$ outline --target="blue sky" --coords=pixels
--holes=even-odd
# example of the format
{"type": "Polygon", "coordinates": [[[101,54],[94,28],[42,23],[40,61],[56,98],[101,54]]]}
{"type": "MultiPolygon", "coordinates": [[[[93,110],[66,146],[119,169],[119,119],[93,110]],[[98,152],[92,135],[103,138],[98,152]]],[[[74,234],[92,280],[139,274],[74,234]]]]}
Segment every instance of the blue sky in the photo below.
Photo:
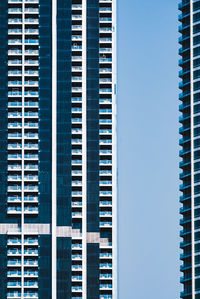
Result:
{"type": "Polygon", "coordinates": [[[178,43],[178,1],[174,0],[163,1],[159,0],[118,0],[118,143],[119,193],[119,289],[120,299],[171,299],[179,298],[180,285],[179,260],[179,195],[178,186],[179,182],[178,155],[179,148],[178,143],[178,115],[178,43]]]}

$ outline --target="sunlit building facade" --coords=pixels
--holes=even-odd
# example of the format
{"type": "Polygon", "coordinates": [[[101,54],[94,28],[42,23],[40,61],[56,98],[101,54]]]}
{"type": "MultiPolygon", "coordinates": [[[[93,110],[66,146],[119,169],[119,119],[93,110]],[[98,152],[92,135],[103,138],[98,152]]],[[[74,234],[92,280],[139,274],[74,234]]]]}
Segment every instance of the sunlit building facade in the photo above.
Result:
{"type": "Polygon", "coordinates": [[[77,298],[97,299],[117,299],[117,212],[116,113],[116,0],[0,0],[0,7],[0,266],[0,298],[52,299],[77,298]]]}

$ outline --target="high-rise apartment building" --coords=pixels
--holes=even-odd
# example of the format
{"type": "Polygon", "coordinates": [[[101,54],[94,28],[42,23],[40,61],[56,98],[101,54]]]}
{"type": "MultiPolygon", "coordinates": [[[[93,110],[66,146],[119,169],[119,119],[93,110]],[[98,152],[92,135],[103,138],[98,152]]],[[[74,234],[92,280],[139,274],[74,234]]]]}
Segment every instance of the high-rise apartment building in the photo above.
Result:
{"type": "Polygon", "coordinates": [[[181,148],[180,153],[181,160],[180,165],[181,170],[180,177],[182,181],[180,188],[181,193],[180,201],[182,205],[180,212],[182,216],[180,222],[182,228],[180,235],[183,239],[180,245],[182,252],[180,257],[182,261],[181,270],[182,274],[181,281],[183,285],[183,290],[180,297],[187,299],[200,299],[200,0],[183,0],[179,5],[180,12],[179,19],[181,23],[179,27],[180,36],[179,41],[180,45],[179,54],[182,56],[179,62],[181,69],[179,73],[181,79],[180,86],[181,92],[179,97],[182,102],[179,108],[181,113],[180,120],[181,125],[180,130],[181,137],[180,142],[181,148]]]}
{"type": "Polygon", "coordinates": [[[43,299],[98,299],[117,299],[117,206],[116,169],[116,17],[116,0],[0,0],[0,7],[0,298],[43,299]]]}

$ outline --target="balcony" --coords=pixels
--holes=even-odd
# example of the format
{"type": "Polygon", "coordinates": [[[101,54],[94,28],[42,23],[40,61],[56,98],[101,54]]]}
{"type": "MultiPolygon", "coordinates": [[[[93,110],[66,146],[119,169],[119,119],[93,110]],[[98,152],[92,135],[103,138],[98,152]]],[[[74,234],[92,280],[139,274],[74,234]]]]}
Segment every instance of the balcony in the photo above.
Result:
{"type": "Polygon", "coordinates": [[[21,170],[22,168],[20,164],[8,164],[8,170],[21,170]]]}
{"type": "Polygon", "coordinates": [[[26,206],[24,209],[24,213],[27,214],[38,214],[38,207],[26,206]]]}
{"type": "Polygon", "coordinates": [[[112,284],[100,284],[100,289],[103,290],[107,290],[107,289],[111,290],[112,288],[112,284]]]}
{"type": "Polygon", "coordinates": [[[100,191],[99,194],[101,196],[112,196],[112,191],[100,191]]]}
{"type": "Polygon", "coordinates": [[[72,254],[72,260],[82,260],[82,255],[78,254],[72,254]]]}
{"type": "Polygon", "coordinates": [[[112,185],[112,181],[108,180],[109,181],[100,181],[99,184],[101,186],[107,186],[107,185],[111,186],[112,185]]]}
{"type": "Polygon", "coordinates": [[[7,213],[10,214],[21,214],[21,207],[17,206],[18,207],[9,206],[7,209],[7,213]]]}
{"type": "Polygon", "coordinates": [[[112,201],[100,201],[100,207],[111,207],[112,205],[112,201]]]}
{"type": "Polygon", "coordinates": [[[7,283],[7,287],[10,288],[21,288],[21,281],[8,281],[7,283]]]}
{"type": "Polygon", "coordinates": [[[8,154],[8,160],[14,160],[12,159],[17,160],[15,159],[20,160],[22,159],[22,155],[20,154],[8,154]]]}
{"type": "Polygon", "coordinates": [[[24,157],[25,159],[38,160],[38,154],[25,154],[24,157]]]}
{"type": "Polygon", "coordinates": [[[82,202],[72,202],[72,207],[74,208],[75,207],[80,208],[78,207],[82,207],[82,202]]]}
{"type": "Polygon", "coordinates": [[[29,239],[25,239],[24,242],[25,245],[38,245],[38,239],[32,238],[27,238],[29,239]]]}
{"type": "MultiPolygon", "coordinates": [[[[38,133],[26,133],[24,134],[25,138],[32,139],[38,139],[38,133]]],[[[27,159],[28,159],[28,158],[27,157],[27,159]]]]}
{"type": "Polygon", "coordinates": [[[7,266],[10,267],[21,267],[21,260],[19,259],[15,259],[17,260],[8,260],[7,262],[7,266]]]}
{"type": "Polygon", "coordinates": [[[22,65],[22,61],[20,60],[14,59],[16,60],[8,60],[8,66],[12,65],[13,67],[13,65],[16,66],[21,66],[22,65]]]}
{"type": "Polygon", "coordinates": [[[19,191],[20,193],[22,189],[20,185],[14,185],[12,186],[8,186],[7,189],[8,192],[14,192],[19,191]]]}
{"type": "Polygon", "coordinates": [[[72,4],[72,7],[71,5],[72,10],[81,10],[82,9],[82,5],[80,4],[72,4]]]}
{"type": "Polygon", "coordinates": [[[11,118],[21,118],[22,117],[22,113],[20,112],[8,112],[8,117],[11,118]]]}
{"type": "Polygon", "coordinates": [[[9,18],[8,20],[8,24],[22,24],[22,19],[20,18],[9,18]]]}
{"type": "Polygon", "coordinates": [[[30,123],[32,122],[25,122],[24,127],[27,128],[38,128],[38,123],[34,122],[30,123]]]}
{"type": "Polygon", "coordinates": [[[82,20],[82,15],[79,15],[75,14],[77,15],[72,15],[72,20],[82,20]]]}
{"type": "Polygon", "coordinates": [[[36,196],[25,196],[24,198],[24,202],[38,203],[38,197],[36,196]]]}
{"type": "MultiPolygon", "coordinates": [[[[27,34],[31,34],[32,35],[37,34],[38,35],[39,34],[39,30],[37,29],[27,28],[29,29],[25,29],[25,33],[27,34]]],[[[40,52],[37,50],[27,49],[29,50],[25,50],[26,55],[28,52],[28,54],[32,52],[32,51],[35,52],[35,50],[38,54],[40,52]]]]}
{"type": "MultiPolygon", "coordinates": [[[[28,117],[33,118],[38,118],[39,115],[38,112],[26,112],[25,111],[24,116],[28,118],[28,117]]],[[[33,92],[28,92],[25,94],[26,96],[29,95],[34,96],[39,94],[36,92],[31,93],[33,92]]]]}
{"type": "Polygon", "coordinates": [[[21,271],[15,270],[10,270],[8,271],[7,272],[7,277],[15,277],[13,278],[17,277],[21,277],[21,271]]]}
{"type": "Polygon", "coordinates": [[[16,14],[22,13],[22,8],[16,8],[18,7],[14,8],[8,8],[8,13],[18,13],[16,14]]]}
{"type": "Polygon", "coordinates": [[[192,295],[192,292],[190,291],[182,291],[180,294],[181,299],[182,298],[186,297],[189,298],[187,297],[192,295]]]}
{"type": "Polygon", "coordinates": [[[105,99],[100,99],[99,102],[101,104],[112,104],[112,99],[107,99],[103,98],[105,99]]]}
{"type": "Polygon", "coordinates": [[[190,17],[190,13],[186,12],[185,13],[181,13],[178,17],[178,20],[181,21],[185,18],[190,17]]]}
{"type": "Polygon", "coordinates": [[[22,107],[22,102],[19,102],[15,101],[13,102],[8,102],[8,108],[11,107],[9,108],[16,107],[22,107]]]}
{"type": "Polygon", "coordinates": [[[112,170],[100,170],[99,173],[101,175],[112,175],[112,170]]]}
{"type": "Polygon", "coordinates": [[[191,141],[191,138],[189,137],[184,137],[186,138],[181,138],[179,141],[179,145],[182,145],[186,143],[191,141]]]}
{"type": "MultiPolygon", "coordinates": [[[[100,23],[104,22],[108,23],[106,22],[112,22],[112,18],[110,17],[100,17],[99,21],[100,19],[100,23]]],[[[111,0],[110,1],[111,3],[111,0]]]]}
{"type": "Polygon", "coordinates": [[[10,203],[20,203],[21,201],[21,196],[8,196],[7,198],[7,202],[10,203]]]}
{"type": "Polygon", "coordinates": [[[27,292],[27,294],[25,291],[24,296],[24,298],[30,299],[39,298],[38,293],[27,292]]]}
{"type": "Polygon", "coordinates": [[[72,165],[82,165],[82,160],[72,160],[72,165]]]}
{"type": "Polygon", "coordinates": [[[21,250],[17,249],[8,249],[7,252],[7,256],[17,256],[21,255],[21,250]]]}
{"type": "MultiPolygon", "coordinates": [[[[39,13],[39,9],[38,8],[28,7],[26,8],[25,9],[25,13],[26,13],[36,14],[34,13],[38,14],[39,13]]],[[[34,2],[36,1],[31,1],[29,0],[29,2],[34,2]]]]}
{"type": "Polygon", "coordinates": [[[100,269],[112,269],[112,264],[110,263],[100,263],[100,269]]]}
{"type": "Polygon", "coordinates": [[[72,244],[72,249],[74,250],[75,249],[79,250],[82,249],[82,244],[78,243],[74,244],[72,244]]]}
{"type": "Polygon", "coordinates": [[[81,271],[82,269],[82,265],[72,265],[72,271],[81,271]]]}
{"type": "Polygon", "coordinates": [[[103,12],[112,12],[112,8],[110,7],[100,7],[99,11],[102,13],[103,12]]]}
{"type": "Polygon", "coordinates": [[[75,197],[77,196],[78,197],[82,196],[82,191],[72,191],[72,196],[75,197]]]}
{"type": "Polygon", "coordinates": [[[22,128],[22,123],[18,123],[16,122],[14,123],[8,123],[8,128],[14,128],[14,129],[18,128],[22,128]]]}
{"type": "Polygon", "coordinates": [[[183,0],[180,4],[179,2],[178,9],[181,10],[185,7],[190,4],[190,1],[188,0],[183,0]]]}
{"type": "Polygon", "coordinates": [[[81,218],[82,216],[82,212],[72,212],[72,218],[81,218]]]}
{"type": "Polygon", "coordinates": [[[107,258],[111,259],[112,257],[112,253],[104,252],[102,253],[100,253],[100,258],[104,258],[103,259],[107,258]]]}
{"type": "Polygon", "coordinates": [[[73,276],[72,274],[72,281],[82,281],[82,276],[73,276]]]}
{"type": "Polygon", "coordinates": [[[24,180],[29,181],[38,181],[38,175],[33,175],[29,174],[31,175],[26,175],[24,176],[24,180]]]}
{"type": "Polygon", "coordinates": [[[180,266],[180,271],[184,271],[188,269],[191,269],[192,265],[191,267],[191,263],[186,263],[180,266]]]}
{"type": "Polygon", "coordinates": [[[39,24],[39,23],[38,19],[32,18],[25,18],[25,24],[39,24]]]}
{"type": "Polygon", "coordinates": [[[21,298],[21,293],[17,292],[8,292],[7,295],[7,299],[21,298]]]}
{"type": "Polygon", "coordinates": [[[112,217],[112,212],[110,211],[100,211],[99,216],[102,217],[112,217]]]}
{"type": "Polygon", "coordinates": [[[38,277],[38,271],[34,271],[28,270],[29,271],[25,270],[24,273],[24,277],[29,277],[34,278],[38,277]]]}
{"type": "Polygon", "coordinates": [[[71,290],[73,291],[71,292],[82,292],[82,286],[72,286],[71,290]]]}
{"type": "MultiPolygon", "coordinates": [[[[22,54],[22,50],[16,49],[10,49],[12,50],[8,50],[8,55],[21,55],[22,54]]],[[[13,30],[12,35],[14,32],[17,33],[21,30],[20,29],[16,29],[14,30],[13,28],[12,32],[13,30]]],[[[11,30],[7,31],[11,33],[11,30]]]]}
{"type": "MultiPolygon", "coordinates": [[[[101,165],[112,165],[112,160],[100,160],[99,163],[101,165]]],[[[113,142],[109,140],[108,142],[103,141],[99,143],[102,144],[110,144],[113,142]]]]}
{"type": "MultiPolygon", "coordinates": [[[[28,45],[33,45],[31,44],[38,45],[39,44],[39,40],[37,39],[25,39],[25,44],[28,45]]],[[[25,62],[26,64],[27,62],[28,61],[28,63],[32,60],[27,60],[25,62]]],[[[39,62],[37,61],[36,61],[37,63],[39,62]]],[[[35,65],[35,60],[34,63],[35,65]]]]}
{"type": "Polygon", "coordinates": [[[24,250],[24,255],[27,256],[38,256],[38,250],[34,249],[26,249],[28,250],[24,250]]]}
{"type": "MultiPolygon", "coordinates": [[[[20,91],[9,91],[8,93],[8,97],[21,97],[22,96],[22,92],[20,91]]],[[[19,76],[19,73],[18,74],[19,76]]]]}
{"type": "Polygon", "coordinates": [[[39,148],[38,144],[35,143],[31,144],[33,143],[27,143],[29,144],[25,143],[24,148],[27,149],[38,149],[39,148]]]}
{"type": "Polygon", "coordinates": [[[39,72],[35,70],[25,70],[25,74],[31,76],[38,76],[39,74],[39,72]]]}
{"type": "Polygon", "coordinates": [[[38,186],[36,185],[25,185],[24,188],[25,191],[28,192],[38,192],[38,186]]]}
{"type": "Polygon", "coordinates": [[[36,170],[37,172],[38,168],[38,165],[36,164],[28,164],[24,165],[25,170],[36,170]]]}
{"type": "Polygon", "coordinates": [[[179,167],[182,168],[191,164],[191,161],[189,160],[184,160],[179,163],[179,167]]]}
{"type": "Polygon", "coordinates": [[[179,190],[182,191],[186,189],[191,188],[191,183],[186,183],[188,184],[182,184],[179,186],[179,190]]]}
{"type": "Polygon", "coordinates": [[[20,175],[8,175],[7,179],[8,177],[8,181],[21,181],[22,180],[22,176],[20,175]]]}
{"type": "Polygon", "coordinates": [[[99,278],[104,280],[108,280],[107,279],[109,280],[112,279],[112,274],[108,274],[106,273],[104,274],[100,274],[100,277],[99,278]]]}
{"type": "Polygon", "coordinates": [[[100,222],[100,227],[104,228],[108,227],[112,227],[112,222],[107,222],[109,221],[105,222],[100,222]]]}
{"type": "MultiPolygon", "coordinates": [[[[82,25],[72,25],[71,29],[73,30],[71,31],[76,30],[74,31],[81,30],[82,30],[82,25]]],[[[81,45],[79,49],[82,49],[82,47],[81,45]]],[[[73,47],[72,48],[73,50],[73,47]]]]}
{"type": "Polygon", "coordinates": [[[183,224],[191,222],[191,217],[184,217],[180,219],[180,225],[184,225],[183,224]]]}
{"type": "Polygon", "coordinates": [[[38,260],[24,260],[24,266],[33,267],[38,267],[38,260]]]}
{"type": "Polygon", "coordinates": [[[39,103],[38,105],[38,102],[28,101],[24,103],[24,106],[27,107],[38,107],[39,103]]]}
{"type": "Polygon", "coordinates": [[[22,44],[22,40],[20,39],[8,39],[8,45],[21,45],[22,44]]]}

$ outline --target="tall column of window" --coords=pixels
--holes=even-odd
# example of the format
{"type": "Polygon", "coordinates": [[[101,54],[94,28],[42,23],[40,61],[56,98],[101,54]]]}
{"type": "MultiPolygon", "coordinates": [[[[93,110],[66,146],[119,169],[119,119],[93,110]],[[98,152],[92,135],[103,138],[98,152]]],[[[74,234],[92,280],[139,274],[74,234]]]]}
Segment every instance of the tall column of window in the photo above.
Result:
{"type": "MultiPolygon", "coordinates": [[[[22,1],[16,1],[19,3],[9,1],[8,6],[8,172],[7,179],[8,183],[7,190],[7,214],[11,216],[13,214],[19,217],[22,217],[22,191],[22,157],[23,153],[22,142],[22,97],[22,55],[23,49],[22,40],[23,30],[22,1]]],[[[10,236],[8,233],[7,246],[7,298],[16,297],[21,298],[22,293],[22,289],[21,289],[23,281],[22,272],[22,264],[23,260],[22,255],[22,235],[21,234],[10,236]]]]}
{"type": "Polygon", "coordinates": [[[191,59],[192,57],[191,66],[191,91],[193,94],[191,95],[193,100],[192,102],[193,106],[193,148],[192,146],[193,154],[193,165],[192,163],[193,171],[193,183],[194,187],[193,196],[194,197],[193,202],[193,238],[194,242],[193,247],[193,288],[195,291],[195,297],[200,296],[200,225],[198,219],[200,215],[200,173],[200,169],[198,166],[200,162],[200,134],[196,132],[198,132],[200,128],[200,70],[199,64],[200,56],[200,17],[200,1],[192,1],[191,6],[191,19],[192,27],[190,28],[191,36],[191,59]]]}
{"type": "Polygon", "coordinates": [[[99,131],[100,139],[99,145],[100,163],[99,185],[100,191],[99,198],[100,196],[100,237],[108,240],[107,244],[100,244],[100,298],[105,299],[112,298],[112,253],[112,152],[113,148],[112,141],[112,128],[113,130],[112,121],[112,57],[113,53],[112,38],[112,1],[99,0],[100,20],[99,28],[100,44],[99,54],[100,76],[100,81],[99,108],[100,106],[99,115],[100,121],[99,125],[100,129],[99,131]]]}
{"type": "MultiPolygon", "coordinates": [[[[72,0],[72,228],[80,232],[82,231],[82,0],[72,0]]],[[[72,298],[82,298],[82,240],[79,236],[79,238],[72,237],[72,298]]]]}
{"type": "Polygon", "coordinates": [[[24,230],[24,223],[28,221],[27,218],[37,216],[38,212],[38,151],[39,147],[38,142],[38,49],[39,45],[38,40],[38,4],[38,0],[14,1],[10,0],[8,4],[8,99],[8,202],[8,206],[7,211],[8,215],[19,214],[21,217],[21,232],[19,238],[20,242],[14,250],[12,243],[8,247],[8,264],[20,266],[19,272],[22,278],[17,280],[12,284],[10,273],[8,279],[9,290],[8,297],[37,298],[39,293],[37,292],[38,284],[37,275],[32,274],[38,266],[38,254],[36,246],[30,240],[38,238],[36,233],[27,234],[24,230]],[[12,259],[16,261],[16,256],[18,256],[18,262],[12,263],[12,259]],[[16,286],[10,290],[10,285],[16,286]],[[18,289],[20,284],[21,290],[18,289]],[[13,251],[13,259],[11,257],[13,251]]]}
{"type": "Polygon", "coordinates": [[[191,109],[194,109],[191,106],[191,91],[190,52],[190,5],[190,1],[182,1],[182,3],[178,6],[182,13],[178,16],[181,23],[179,30],[182,35],[179,39],[181,46],[179,52],[182,57],[179,62],[179,64],[182,68],[179,74],[182,80],[179,87],[182,91],[180,95],[180,100],[183,102],[180,106],[181,115],[179,120],[181,124],[180,133],[183,137],[179,140],[182,147],[180,154],[182,160],[180,163],[180,167],[182,171],[180,178],[183,182],[180,188],[182,195],[180,200],[183,205],[180,211],[183,217],[179,223],[184,227],[180,234],[183,238],[183,242],[181,242],[180,247],[184,250],[180,257],[183,261],[183,265],[181,265],[181,270],[184,275],[181,279],[181,282],[184,283],[184,290],[181,294],[181,298],[191,298],[192,290],[192,223],[191,194],[192,196],[191,187],[191,141],[191,120],[191,109]]]}
{"type": "MultiPolygon", "coordinates": [[[[39,50],[39,0],[27,0],[24,4],[24,63],[23,67],[24,77],[24,221],[29,222],[28,218],[36,217],[38,214],[38,152],[39,148],[38,135],[38,119],[39,115],[38,96],[38,72],[39,64],[38,60],[39,50]]],[[[37,232],[28,233],[24,231],[24,284],[23,282],[24,290],[24,297],[29,298],[38,298],[38,280],[37,276],[38,272],[38,237],[37,232]],[[32,272],[34,272],[33,278],[32,276],[32,272]]]]}

